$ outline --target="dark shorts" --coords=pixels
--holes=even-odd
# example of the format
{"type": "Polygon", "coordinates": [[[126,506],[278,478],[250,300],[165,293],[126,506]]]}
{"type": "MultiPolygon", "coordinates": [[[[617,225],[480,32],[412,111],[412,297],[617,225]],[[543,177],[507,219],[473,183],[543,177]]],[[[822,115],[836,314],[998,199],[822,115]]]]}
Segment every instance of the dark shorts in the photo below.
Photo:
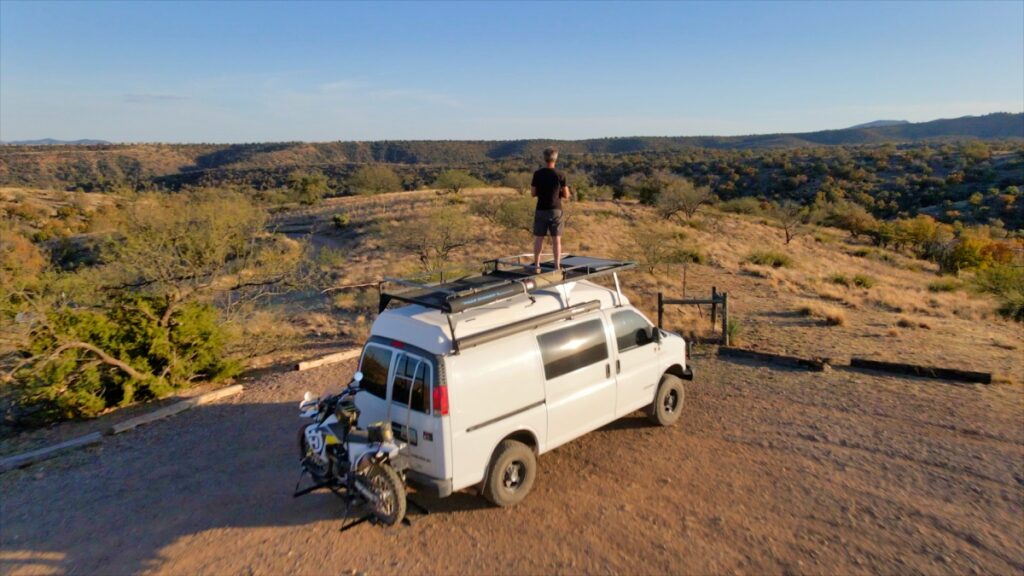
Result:
{"type": "Polygon", "coordinates": [[[561,210],[537,210],[534,217],[533,230],[534,236],[549,236],[559,237],[562,235],[563,223],[561,210]]]}

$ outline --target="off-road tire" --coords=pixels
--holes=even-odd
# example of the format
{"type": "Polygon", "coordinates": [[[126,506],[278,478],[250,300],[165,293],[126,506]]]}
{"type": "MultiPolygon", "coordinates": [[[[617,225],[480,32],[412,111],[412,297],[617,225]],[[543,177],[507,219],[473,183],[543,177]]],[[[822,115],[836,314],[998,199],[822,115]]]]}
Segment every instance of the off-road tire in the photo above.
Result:
{"type": "Polygon", "coordinates": [[[492,456],[483,485],[482,493],[484,498],[496,506],[503,507],[513,506],[523,500],[531,490],[535,480],[537,468],[536,456],[531,448],[520,442],[513,440],[505,440],[499,444],[492,456]]]}
{"type": "Polygon", "coordinates": [[[645,412],[652,423],[662,426],[672,426],[680,418],[685,398],[683,381],[676,376],[669,374],[662,375],[657,391],[654,402],[646,408],[645,412]]]}
{"type": "MultiPolygon", "coordinates": [[[[305,436],[305,432],[307,425],[303,425],[299,428],[297,436],[300,461],[304,461],[307,456],[307,442],[305,436]]],[[[330,466],[323,470],[317,471],[310,466],[306,466],[306,470],[309,471],[310,475],[315,483],[320,483],[325,482],[327,478],[331,473],[330,466]]]]}
{"type": "Polygon", "coordinates": [[[371,503],[367,503],[369,507],[379,524],[386,526],[392,526],[401,522],[405,517],[407,506],[407,494],[404,483],[393,467],[385,463],[373,463],[361,476],[374,492],[380,492],[390,499],[389,509],[385,511],[380,510],[371,503]]]}

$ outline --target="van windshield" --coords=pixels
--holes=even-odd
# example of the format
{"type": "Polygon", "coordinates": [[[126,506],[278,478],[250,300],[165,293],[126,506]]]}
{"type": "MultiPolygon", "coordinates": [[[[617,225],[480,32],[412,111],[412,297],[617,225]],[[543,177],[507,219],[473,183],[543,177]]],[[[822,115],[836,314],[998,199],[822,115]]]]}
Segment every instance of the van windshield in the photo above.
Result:
{"type": "Polygon", "coordinates": [[[361,388],[375,396],[382,399],[386,398],[388,377],[392,354],[390,349],[371,345],[366,348],[360,369],[363,374],[363,379],[361,383],[361,388]]]}

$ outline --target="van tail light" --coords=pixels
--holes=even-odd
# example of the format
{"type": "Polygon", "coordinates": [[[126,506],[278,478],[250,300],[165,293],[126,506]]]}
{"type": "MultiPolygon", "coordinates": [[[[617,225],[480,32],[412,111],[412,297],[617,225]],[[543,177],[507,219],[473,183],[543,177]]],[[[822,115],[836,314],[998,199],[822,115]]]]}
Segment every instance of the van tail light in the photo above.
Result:
{"type": "Polygon", "coordinates": [[[444,416],[449,414],[449,401],[447,387],[445,386],[438,386],[433,388],[432,397],[434,414],[444,416]]]}

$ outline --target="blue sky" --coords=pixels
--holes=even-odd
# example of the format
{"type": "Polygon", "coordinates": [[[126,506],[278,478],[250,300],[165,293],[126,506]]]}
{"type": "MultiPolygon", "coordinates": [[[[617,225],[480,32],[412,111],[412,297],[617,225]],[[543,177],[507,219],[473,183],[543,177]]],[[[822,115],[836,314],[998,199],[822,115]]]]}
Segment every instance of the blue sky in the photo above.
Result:
{"type": "Polygon", "coordinates": [[[742,2],[704,3],[527,2],[503,3],[155,2],[28,2],[5,0],[0,1],[0,140],[43,138],[96,138],[118,141],[225,142],[308,140],[579,138],[636,135],[728,135],[836,128],[878,119],[924,120],[1024,109],[1024,2],[796,3],[742,2]]]}

